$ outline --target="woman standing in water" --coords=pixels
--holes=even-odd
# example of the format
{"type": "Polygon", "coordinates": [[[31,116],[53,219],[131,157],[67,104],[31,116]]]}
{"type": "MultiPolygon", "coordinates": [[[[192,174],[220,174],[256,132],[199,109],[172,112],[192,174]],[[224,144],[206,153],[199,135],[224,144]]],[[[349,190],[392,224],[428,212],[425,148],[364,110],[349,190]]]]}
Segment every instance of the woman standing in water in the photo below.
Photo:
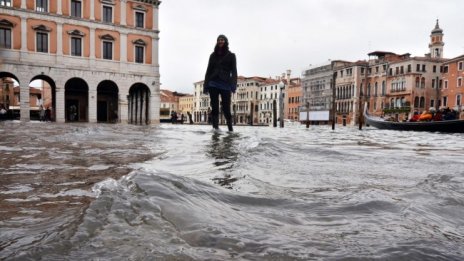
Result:
{"type": "Polygon", "coordinates": [[[209,93],[211,102],[211,115],[212,125],[214,129],[218,129],[219,121],[219,95],[221,96],[222,106],[222,110],[226,119],[228,130],[233,132],[231,110],[230,111],[231,103],[231,97],[232,93],[235,93],[237,84],[237,77],[236,58],[235,54],[229,51],[229,45],[227,37],[223,35],[218,35],[217,42],[214,51],[210,56],[204,82],[204,92],[209,93]]]}

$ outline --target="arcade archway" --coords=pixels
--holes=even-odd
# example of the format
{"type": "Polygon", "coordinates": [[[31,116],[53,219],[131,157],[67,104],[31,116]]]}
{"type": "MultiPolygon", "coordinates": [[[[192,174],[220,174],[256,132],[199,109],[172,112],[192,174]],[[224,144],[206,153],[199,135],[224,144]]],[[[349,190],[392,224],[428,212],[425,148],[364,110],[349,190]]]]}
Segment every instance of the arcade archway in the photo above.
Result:
{"type": "Polygon", "coordinates": [[[65,87],[65,122],[88,122],[88,91],[89,89],[87,83],[83,79],[79,78],[72,78],[66,82],[65,87]]]}
{"type": "Polygon", "coordinates": [[[19,82],[18,78],[14,75],[8,72],[0,72],[0,120],[15,119],[20,119],[20,93],[19,82]]]}
{"type": "Polygon", "coordinates": [[[53,79],[48,76],[44,75],[37,75],[31,79],[29,86],[30,98],[30,120],[38,120],[55,121],[56,117],[55,113],[56,103],[56,85],[53,79]],[[41,110],[43,110],[43,114],[41,118],[41,110]]]}
{"type": "Polygon", "coordinates": [[[97,122],[107,122],[114,123],[118,122],[119,109],[118,104],[118,95],[119,91],[117,86],[114,82],[109,80],[105,80],[100,83],[97,87],[97,122]]]}
{"type": "Polygon", "coordinates": [[[128,101],[128,122],[131,124],[138,124],[142,125],[145,124],[149,124],[149,119],[150,97],[150,91],[148,87],[144,84],[140,83],[135,83],[137,84],[132,85],[129,90],[128,101]]]}

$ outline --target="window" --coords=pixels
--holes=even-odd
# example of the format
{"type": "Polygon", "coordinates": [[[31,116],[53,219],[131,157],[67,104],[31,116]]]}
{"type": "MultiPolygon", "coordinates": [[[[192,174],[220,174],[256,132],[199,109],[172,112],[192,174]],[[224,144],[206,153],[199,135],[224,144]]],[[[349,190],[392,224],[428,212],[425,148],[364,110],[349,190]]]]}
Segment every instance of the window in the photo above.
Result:
{"type": "Polygon", "coordinates": [[[462,78],[458,78],[457,81],[457,87],[462,87],[462,78]]]}
{"type": "Polygon", "coordinates": [[[458,94],[456,97],[456,104],[457,106],[461,106],[461,98],[462,100],[461,95],[462,94],[458,94]]]}
{"type": "Polygon", "coordinates": [[[448,87],[448,82],[446,79],[444,82],[444,88],[447,89],[448,87]]]}
{"type": "Polygon", "coordinates": [[[11,0],[0,0],[0,6],[6,6],[10,7],[12,6],[11,4],[11,0]]]}
{"type": "Polygon", "coordinates": [[[422,71],[425,72],[426,70],[426,65],[424,65],[426,64],[422,65],[422,71]]]}
{"type": "Polygon", "coordinates": [[[430,107],[435,107],[435,103],[434,99],[431,99],[430,102],[430,107]]]}
{"type": "Polygon", "coordinates": [[[48,33],[42,32],[37,32],[36,46],[36,50],[37,52],[41,52],[48,53],[48,33]]]}
{"type": "Polygon", "coordinates": [[[41,12],[48,12],[48,0],[36,0],[36,11],[41,12]]]}
{"type": "Polygon", "coordinates": [[[443,106],[446,107],[448,106],[447,101],[447,96],[444,96],[443,99],[443,106]]]}
{"type": "Polygon", "coordinates": [[[458,63],[458,70],[460,71],[464,69],[464,61],[463,63],[462,61],[458,63]]]}
{"type": "Polygon", "coordinates": [[[82,56],[82,39],[79,37],[71,37],[71,55],[74,56],[82,56]]]}
{"type": "Polygon", "coordinates": [[[135,62],[138,63],[143,63],[144,61],[144,47],[142,46],[135,46],[135,62]]]}
{"type": "Polygon", "coordinates": [[[104,5],[103,8],[103,22],[113,23],[112,22],[112,8],[113,7],[104,5]]]}
{"type": "Polygon", "coordinates": [[[11,29],[5,28],[0,28],[0,48],[12,49],[11,48],[11,29]]]}
{"type": "Polygon", "coordinates": [[[433,73],[436,73],[437,66],[435,64],[433,67],[433,73]]]}
{"type": "Polygon", "coordinates": [[[435,79],[432,79],[432,88],[435,88],[435,79]]]}
{"type": "Polygon", "coordinates": [[[135,15],[136,21],[135,26],[138,27],[144,28],[144,13],[140,12],[136,12],[135,15]]]}
{"type": "Polygon", "coordinates": [[[444,66],[443,69],[443,73],[448,73],[448,66],[444,66]]]}
{"type": "Polygon", "coordinates": [[[81,1],[75,0],[71,0],[71,16],[77,17],[81,17],[82,16],[81,13],[82,5],[81,1]]]}
{"type": "Polygon", "coordinates": [[[103,42],[103,59],[105,59],[112,60],[113,44],[112,42],[104,41],[103,42]]]}
{"type": "Polygon", "coordinates": [[[411,70],[411,65],[409,64],[407,68],[407,72],[410,73],[412,69],[411,70]]]}
{"type": "Polygon", "coordinates": [[[416,72],[419,72],[420,70],[420,64],[417,64],[416,67],[416,72]]]}

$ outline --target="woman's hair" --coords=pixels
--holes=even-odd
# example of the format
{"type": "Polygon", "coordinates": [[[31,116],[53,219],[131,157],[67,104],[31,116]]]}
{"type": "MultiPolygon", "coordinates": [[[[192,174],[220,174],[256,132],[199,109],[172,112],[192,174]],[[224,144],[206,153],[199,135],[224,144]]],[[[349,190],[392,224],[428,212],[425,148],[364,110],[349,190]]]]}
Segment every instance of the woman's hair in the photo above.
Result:
{"type": "Polygon", "coordinates": [[[228,38],[224,35],[220,34],[217,38],[218,41],[221,38],[223,38],[225,41],[224,45],[222,49],[220,48],[217,42],[216,43],[214,50],[215,53],[218,54],[223,54],[229,51],[229,45],[228,38]]]}

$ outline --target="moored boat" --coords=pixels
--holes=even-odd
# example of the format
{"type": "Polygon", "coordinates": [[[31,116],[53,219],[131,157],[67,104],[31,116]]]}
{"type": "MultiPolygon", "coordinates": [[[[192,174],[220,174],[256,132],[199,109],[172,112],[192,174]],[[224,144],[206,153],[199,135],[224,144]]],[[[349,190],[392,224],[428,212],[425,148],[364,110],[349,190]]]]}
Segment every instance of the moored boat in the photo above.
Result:
{"type": "Polygon", "coordinates": [[[420,131],[435,132],[458,133],[464,133],[464,120],[453,120],[431,121],[405,122],[401,122],[387,121],[381,118],[374,117],[368,114],[366,110],[364,110],[364,117],[366,125],[372,126],[381,129],[399,130],[408,131],[420,131]]]}

